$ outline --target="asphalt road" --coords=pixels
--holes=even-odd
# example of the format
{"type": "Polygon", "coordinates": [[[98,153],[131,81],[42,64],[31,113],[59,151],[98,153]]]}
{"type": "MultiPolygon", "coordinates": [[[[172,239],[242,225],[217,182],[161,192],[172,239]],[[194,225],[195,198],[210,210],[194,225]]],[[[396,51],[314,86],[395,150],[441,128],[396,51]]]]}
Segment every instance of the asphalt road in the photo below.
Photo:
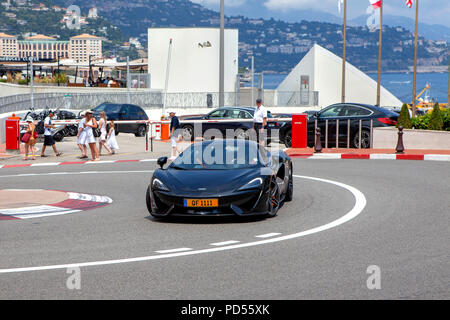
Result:
{"type": "Polygon", "coordinates": [[[295,200],[282,207],[277,218],[269,219],[178,219],[167,223],[150,219],[145,206],[145,192],[155,163],[125,163],[88,167],[84,166],[42,167],[1,170],[0,175],[0,189],[53,189],[110,196],[114,202],[109,206],[91,211],[59,216],[17,221],[0,221],[0,299],[399,299],[450,299],[450,232],[450,164],[443,162],[332,160],[294,160],[295,175],[332,180],[355,188],[365,196],[366,204],[362,211],[352,219],[327,230],[290,238],[294,234],[326,225],[349,214],[358,200],[349,190],[335,184],[299,177],[295,178],[295,200]],[[67,289],[68,269],[57,265],[88,263],[108,260],[102,265],[81,266],[81,290],[67,289]],[[369,265],[380,267],[381,289],[369,290],[367,285],[369,265]],[[188,248],[185,256],[166,255],[165,250],[188,248]],[[20,271],[16,268],[51,266],[49,270],[20,271]],[[287,239],[265,243],[285,235],[287,239]],[[142,261],[124,260],[142,257],[142,261]],[[9,273],[1,273],[6,269],[16,269],[9,273]],[[257,237],[274,233],[267,238],[257,237]]]}

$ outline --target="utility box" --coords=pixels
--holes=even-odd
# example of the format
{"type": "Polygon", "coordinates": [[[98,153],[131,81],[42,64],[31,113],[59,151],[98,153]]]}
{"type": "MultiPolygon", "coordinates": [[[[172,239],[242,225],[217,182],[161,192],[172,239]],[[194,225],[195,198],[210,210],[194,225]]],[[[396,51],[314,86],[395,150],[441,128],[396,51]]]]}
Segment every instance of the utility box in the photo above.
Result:
{"type": "Polygon", "coordinates": [[[307,148],[307,141],[308,121],[308,115],[306,114],[293,114],[292,119],[292,148],[307,148]]]}
{"type": "Polygon", "coordinates": [[[6,144],[6,149],[9,150],[19,150],[20,146],[20,126],[19,121],[21,120],[13,119],[15,120],[7,119],[5,122],[6,144]]]}

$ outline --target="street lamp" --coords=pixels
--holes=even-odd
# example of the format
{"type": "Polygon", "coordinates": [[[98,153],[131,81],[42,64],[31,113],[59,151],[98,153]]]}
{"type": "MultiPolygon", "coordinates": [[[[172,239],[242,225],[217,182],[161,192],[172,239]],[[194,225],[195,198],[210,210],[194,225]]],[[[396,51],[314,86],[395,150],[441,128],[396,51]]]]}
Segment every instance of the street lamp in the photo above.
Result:
{"type": "Polygon", "coordinates": [[[224,64],[225,56],[225,52],[224,48],[225,44],[225,37],[224,26],[225,22],[224,15],[224,0],[221,0],[220,3],[220,51],[219,84],[219,107],[223,107],[224,105],[224,90],[225,84],[224,86],[225,79],[224,81],[225,68],[224,64]]]}

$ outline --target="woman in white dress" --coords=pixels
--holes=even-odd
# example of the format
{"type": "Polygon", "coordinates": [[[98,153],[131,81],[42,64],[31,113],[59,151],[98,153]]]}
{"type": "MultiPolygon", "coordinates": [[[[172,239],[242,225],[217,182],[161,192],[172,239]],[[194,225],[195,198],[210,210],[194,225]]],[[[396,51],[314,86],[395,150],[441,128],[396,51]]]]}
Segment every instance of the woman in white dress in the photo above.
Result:
{"type": "Polygon", "coordinates": [[[101,152],[103,145],[107,151],[110,156],[112,153],[111,149],[108,147],[107,142],[107,133],[108,135],[107,128],[107,120],[106,113],[103,111],[101,111],[100,114],[99,126],[101,133],[101,135],[99,141],[99,153],[101,156],[101,152]]]}
{"type": "Polygon", "coordinates": [[[93,161],[98,161],[101,159],[100,158],[96,143],[96,139],[93,132],[94,129],[98,128],[98,124],[96,120],[93,115],[92,111],[86,111],[86,121],[84,125],[85,131],[86,132],[85,143],[89,144],[90,150],[91,150],[92,158],[93,161]]]}
{"type": "Polygon", "coordinates": [[[81,156],[80,159],[84,159],[88,158],[87,154],[86,139],[86,132],[84,126],[84,124],[86,120],[85,116],[85,112],[82,112],[81,116],[82,118],[78,125],[77,144],[81,152],[81,156]]]}
{"type": "Polygon", "coordinates": [[[116,138],[114,126],[114,121],[110,121],[109,124],[109,131],[107,137],[107,141],[106,143],[108,147],[112,150],[112,154],[115,154],[116,150],[119,150],[119,147],[116,138]]]}

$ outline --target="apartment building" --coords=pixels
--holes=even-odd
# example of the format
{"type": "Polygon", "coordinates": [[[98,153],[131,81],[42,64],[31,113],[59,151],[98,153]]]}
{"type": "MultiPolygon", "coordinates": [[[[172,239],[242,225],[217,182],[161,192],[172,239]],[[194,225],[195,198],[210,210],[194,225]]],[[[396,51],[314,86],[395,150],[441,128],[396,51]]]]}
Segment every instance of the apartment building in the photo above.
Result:
{"type": "Polygon", "coordinates": [[[38,59],[47,60],[66,59],[72,59],[76,62],[88,62],[90,57],[93,59],[98,58],[102,58],[102,42],[101,38],[87,34],[71,37],[69,41],[61,41],[51,37],[43,35],[36,35],[29,37],[24,40],[18,40],[16,36],[9,35],[4,33],[0,33],[0,57],[23,58],[32,57],[38,59]]]}

